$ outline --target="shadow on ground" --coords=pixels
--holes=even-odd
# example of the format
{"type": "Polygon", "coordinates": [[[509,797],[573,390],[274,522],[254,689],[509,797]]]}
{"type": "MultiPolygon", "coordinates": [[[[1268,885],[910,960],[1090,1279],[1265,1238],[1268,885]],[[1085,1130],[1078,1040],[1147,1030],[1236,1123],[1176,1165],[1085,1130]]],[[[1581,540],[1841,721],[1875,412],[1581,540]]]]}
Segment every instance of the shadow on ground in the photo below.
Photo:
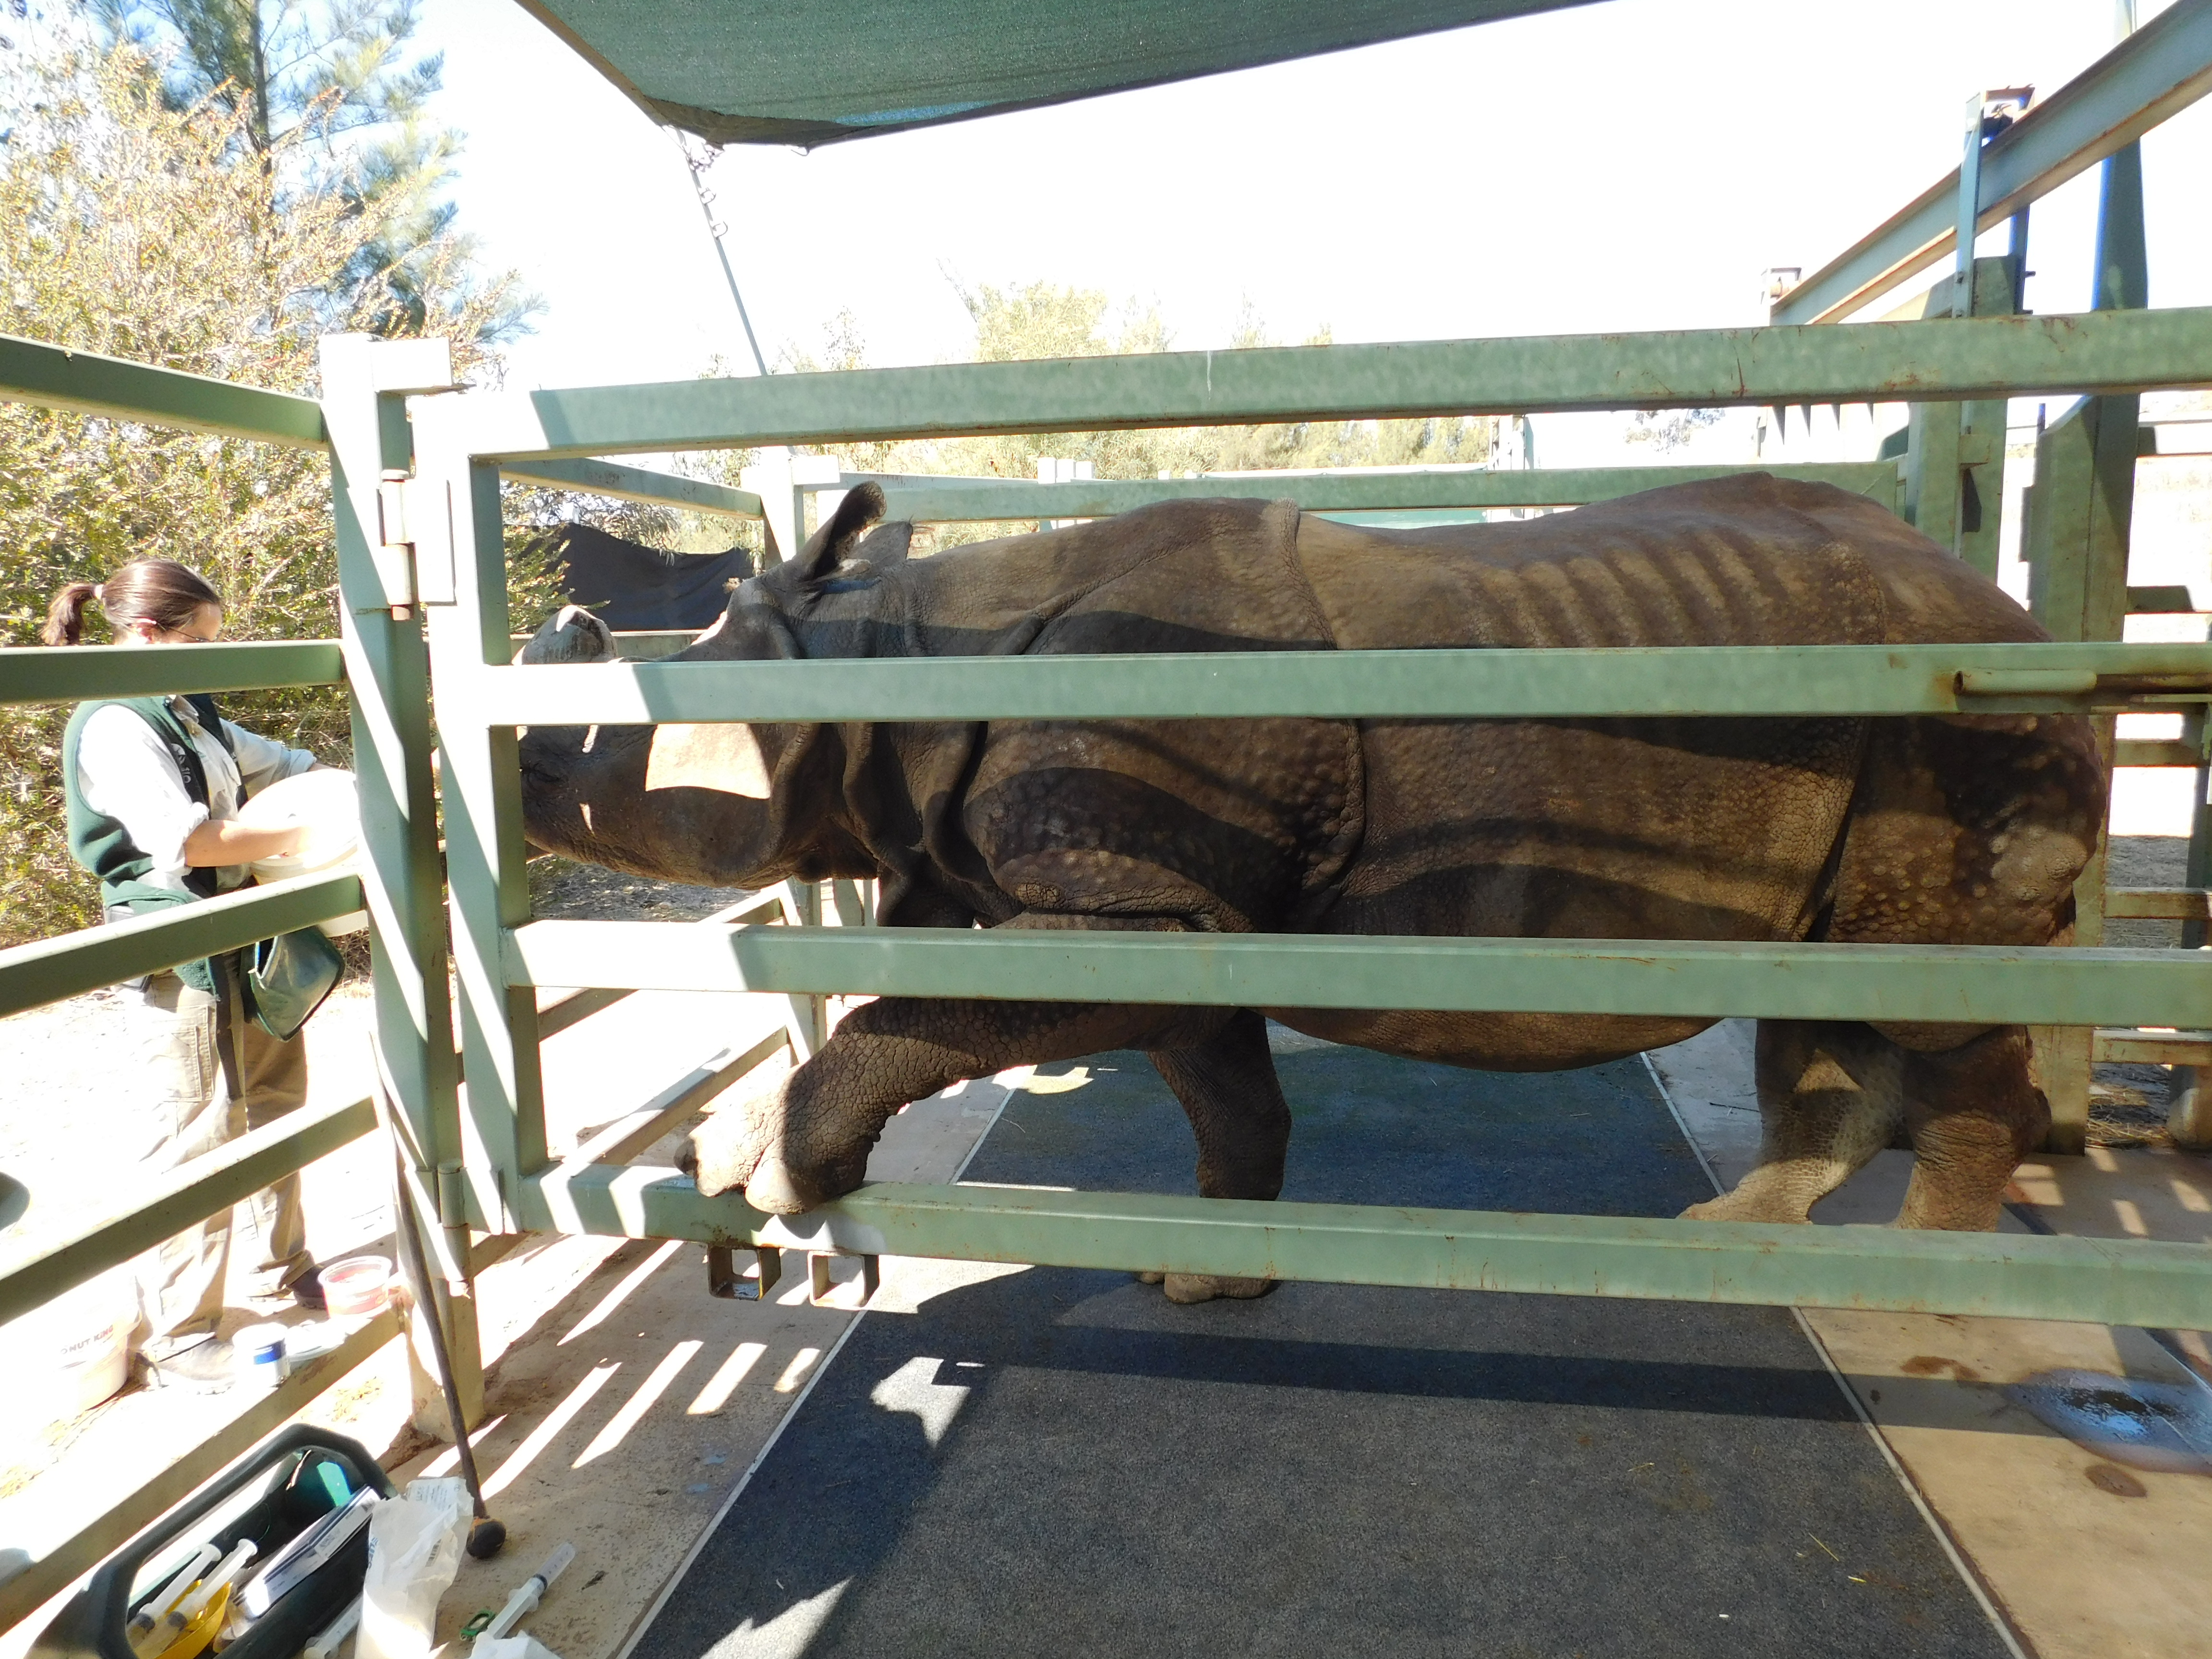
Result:
{"type": "MultiPolygon", "coordinates": [[[[746,1655],[2000,1655],[2005,1650],[1790,1316],[1779,1310],[1297,1284],[1258,1301],[1177,1308],[1121,1274],[1032,1268],[862,1321],[642,1638],[635,1659],[735,1659],[746,1655]]],[[[1640,1060],[1545,1078],[1471,1073],[1322,1046],[1278,1055],[1297,1121],[1286,1196],[1312,1200],[1644,1215],[1672,1214],[1710,1189],[1640,1060]]],[[[1188,1192],[1193,1147],[1177,1108],[1141,1054],[1091,1060],[1085,1083],[1059,1094],[1018,1096],[967,1173],[975,1181],[1188,1192]]]]}

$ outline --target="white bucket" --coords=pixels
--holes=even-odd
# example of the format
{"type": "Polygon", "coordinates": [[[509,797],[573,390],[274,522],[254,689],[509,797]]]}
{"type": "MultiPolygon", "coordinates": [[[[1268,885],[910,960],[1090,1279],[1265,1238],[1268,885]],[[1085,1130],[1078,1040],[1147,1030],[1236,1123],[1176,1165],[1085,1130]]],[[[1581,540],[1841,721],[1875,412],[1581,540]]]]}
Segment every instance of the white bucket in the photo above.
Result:
{"type": "Polygon", "coordinates": [[[128,1339],[137,1317],[135,1291],[127,1273],[119,1270],[105,1274],[9,1322],[0,1334],[21,1378],[28,1379],[27,1421],[18,1425],[28,1430],[73,1419],[112,1396],[128,1382],[128,1339]]]}
{"type": "MultiPolygon", "coordinates": [[[[291,854],[255,860],[250,867],[258,878],[269,881],[343,871],[352,866],[359,852],[360,812],[357,783],[354,774],[340,769],[325,769],[282,780],[251,797],[237,815],[236,822],[248,828],[271,829],[304,824],[308,832],[300,847],[291,854]]],[[[331,938],[363,930],[368,925],[366,911],[358,911],[318,924],[331,938]]]]}

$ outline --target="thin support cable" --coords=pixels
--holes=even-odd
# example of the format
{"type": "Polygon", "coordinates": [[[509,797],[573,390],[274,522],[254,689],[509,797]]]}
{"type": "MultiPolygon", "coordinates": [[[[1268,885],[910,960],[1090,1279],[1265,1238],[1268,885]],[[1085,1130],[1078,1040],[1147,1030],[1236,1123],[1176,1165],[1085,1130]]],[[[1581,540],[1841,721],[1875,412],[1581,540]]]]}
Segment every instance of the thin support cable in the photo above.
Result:
{"type": "Polygon", "coordinates": [[[707,185],[706,173],[721,153],[717,148],[671,128],[685,161],[696,196],[758,373],[764,377],[769,372],[724,244],[727,224],[716,219],[713,210],[714,194],[707,185]]]}

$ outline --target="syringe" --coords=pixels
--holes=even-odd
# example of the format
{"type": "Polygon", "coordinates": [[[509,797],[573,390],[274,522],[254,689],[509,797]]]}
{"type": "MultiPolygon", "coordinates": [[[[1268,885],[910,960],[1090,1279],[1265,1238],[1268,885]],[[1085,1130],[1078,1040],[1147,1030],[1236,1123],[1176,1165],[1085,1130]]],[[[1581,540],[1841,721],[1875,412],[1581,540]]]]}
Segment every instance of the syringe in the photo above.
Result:
{"type": "Polygon", "coordinates": [[[234,1549],[200,1580],[197,1585],[167,1613],[156,1632],[164,1644],[173,1642],[246,1565],[258,1553],[252,1540],[240,1540],[234,1549]]]}
{"type": "Polygon", "coordinates": [[[523,1616],[538,1607],[546,1589],[574,1559],[576,1552],[572,1543],[563,1542],[552,1552],[540,1569],[512,1594],[503,1607],[478,1639],[503,1638],[510,1634],[523,1616]]]}
{"type": "Polygon", "coordinates": [[[127,1627],[127,1638],[135,1647],[152,1635],[156,1625],[198,1583],[204,1573],[216,1562],[222,1552],[211,1542],[205,1544],[131,1617],[127,1627]]]}

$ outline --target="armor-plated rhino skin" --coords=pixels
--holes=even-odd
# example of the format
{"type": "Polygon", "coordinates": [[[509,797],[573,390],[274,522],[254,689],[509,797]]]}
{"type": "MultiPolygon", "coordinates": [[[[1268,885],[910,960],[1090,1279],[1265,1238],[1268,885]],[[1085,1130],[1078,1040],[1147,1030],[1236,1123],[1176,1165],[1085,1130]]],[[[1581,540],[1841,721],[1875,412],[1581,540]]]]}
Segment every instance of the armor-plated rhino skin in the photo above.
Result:
{"type": "MultiPolygon", "coordinates": [[[[2036,945],[2070,937],[2073,887],[2104,815],[2106,787],[2088,723],[2074,716],[1932,718],[1115,720],[531,729],[521,742],[526,833],[535,845],[616,868],[694,883],[757,886],[788,878],[880,877],[882,922],[899,926],[2036,945]]],[[[2048,635],[2003,592],[1867,499],[1757,474],[1673,487],[1527,521],[1392,532],[1343,526],[1267,501],[1188,501],[907,562],[908,526],[862,533],[883,509],[872,484],[851,492],[799,558],[737,586],[726,615],[678,659],[1352,649],[2024,641],[2048,635]]],[[[1121,1047],[1146,1048],[1191,1117],[1203,1194],[1267,1200],[1279,1192],[1291,1120],[1273,1073],[1262,1016],[1328,1039],[1480,1069],[1577,1067],[1682,1040],[1711,1021],[1660,1018],[1050,1004],[884,998],[855,1009],[769,1103],[714,1118],[695,1135],[690,1165],[707,1194],[741,1187],[757,1208],[793,1213],[853,1189],[888,1115],[958,1079],[1121,1047]]],[[[1917,1154],[1901,1225],[1989,1229],[2012,1170],[2048,1126],[2023,1029],[1762,1021],[1758,1039],[1762,1161],[1733,1192],[1692,1214],[1790,1222],[1900,1135],[1917,1154]]],[[[605,629],[571,610],[542,629],[524,662],[606,655],[605,629]]],[[[1170,1278],[1179,1300],[1261,1291],[1263,1282],[1170,1278]]]]}

